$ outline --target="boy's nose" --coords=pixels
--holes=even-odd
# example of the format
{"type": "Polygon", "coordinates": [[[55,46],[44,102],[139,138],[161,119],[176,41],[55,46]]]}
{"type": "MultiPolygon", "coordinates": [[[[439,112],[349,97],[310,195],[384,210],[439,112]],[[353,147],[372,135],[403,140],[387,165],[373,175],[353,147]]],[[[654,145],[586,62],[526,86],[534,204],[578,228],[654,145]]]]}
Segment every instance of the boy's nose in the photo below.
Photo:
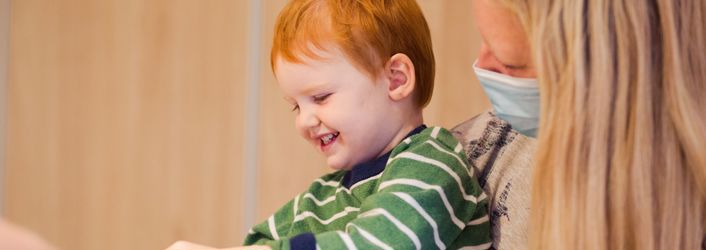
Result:
{"type": "Polygon", "coordinates": [[[299,113],[297,116],[296,123],[297,121],[297,126],[301,129],[308,129],[316,126],[320,124],[320,120],[318,118],[316,114],[312,109],[300,107],[299,113]]]}

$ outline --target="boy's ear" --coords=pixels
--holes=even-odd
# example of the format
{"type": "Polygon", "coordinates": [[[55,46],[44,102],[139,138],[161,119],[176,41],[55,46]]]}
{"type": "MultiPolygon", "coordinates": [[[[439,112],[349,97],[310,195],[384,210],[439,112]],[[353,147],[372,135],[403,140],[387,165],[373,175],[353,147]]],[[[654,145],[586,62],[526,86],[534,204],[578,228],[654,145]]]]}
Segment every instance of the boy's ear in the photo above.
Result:
{"type": "Polygon", "coordinates": [[[391,57],[386,64],[385,69],[385,76],[389,82],[388,91],[388,95],[392,100],[397,101],[404,99],[412,94],[416,86],[415,71],[414,66],[410,58],[406,54],[398,53],[391,57]]]}

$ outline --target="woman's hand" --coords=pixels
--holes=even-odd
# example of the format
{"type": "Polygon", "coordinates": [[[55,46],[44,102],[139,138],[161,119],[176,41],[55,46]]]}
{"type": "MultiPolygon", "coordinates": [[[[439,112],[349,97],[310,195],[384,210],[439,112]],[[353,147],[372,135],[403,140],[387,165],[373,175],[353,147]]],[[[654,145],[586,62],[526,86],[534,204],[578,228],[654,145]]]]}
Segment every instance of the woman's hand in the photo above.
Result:
{"type": "Polygon", "coordinates": [[[221,249],[210,247],[189,242],[185,241],[177,241],[165,250],[271,250],[270,246],[245,246],[241,247],[225,248],[221,249]]]}

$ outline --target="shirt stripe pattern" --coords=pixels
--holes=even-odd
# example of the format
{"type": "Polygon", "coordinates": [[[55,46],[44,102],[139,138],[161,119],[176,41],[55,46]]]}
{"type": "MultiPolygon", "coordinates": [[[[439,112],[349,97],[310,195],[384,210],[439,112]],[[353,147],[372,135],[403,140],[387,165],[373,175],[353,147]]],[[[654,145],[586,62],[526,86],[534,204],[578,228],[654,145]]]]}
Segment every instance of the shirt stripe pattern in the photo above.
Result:
{"type": "Polygon", "coordinates": [[[490,249],[490,224],[488,218],[486,197],[474,176],[459,143],[448,130],[438,127],[432,127],[406,138],[392,150],[382,173],[372,176],[353,184],[349,190],[341,184],[346,171],[333,172],[315,180],[307,190],[289,202],[264,222],[253,227],[246,238],[245,245],[268,245],[274,249],[289,249],[291,238],[304,233],[314,233],[316,249],[490,249]]]}

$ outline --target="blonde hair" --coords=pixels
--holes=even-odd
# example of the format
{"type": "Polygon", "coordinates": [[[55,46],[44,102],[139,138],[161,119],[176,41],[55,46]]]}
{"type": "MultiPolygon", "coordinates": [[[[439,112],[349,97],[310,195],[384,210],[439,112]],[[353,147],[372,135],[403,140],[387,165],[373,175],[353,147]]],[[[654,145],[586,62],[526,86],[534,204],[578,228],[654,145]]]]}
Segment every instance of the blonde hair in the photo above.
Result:
{"type": "Polygon", "coordinates": [[[534,249],[700,249],[704,235],[706,178],[706,1],[700,0],[501,0],[517,13],[530,37],[540,85],[541,101],[541,120],[534,168],[530,230],[530,247],[534,249]]]}
{"type": "Polygon", "coordinates": [[[292,0],[286,5],[277,18],[271,52],[271,66],[274,71],[278,58],[291,62],[299,63],[303,58],[322,59],[316,50],[326,51],[332,45],[339,49],[359,68],[374,78],[381,73],[388,59],[395,54],[400,53],[407,55],[414,65],[415,75],[415,104],[421,108],[428,104],[432,95],[434,82],[435,64],[429,28],[420,8],[414,0],[292,0]]]}

